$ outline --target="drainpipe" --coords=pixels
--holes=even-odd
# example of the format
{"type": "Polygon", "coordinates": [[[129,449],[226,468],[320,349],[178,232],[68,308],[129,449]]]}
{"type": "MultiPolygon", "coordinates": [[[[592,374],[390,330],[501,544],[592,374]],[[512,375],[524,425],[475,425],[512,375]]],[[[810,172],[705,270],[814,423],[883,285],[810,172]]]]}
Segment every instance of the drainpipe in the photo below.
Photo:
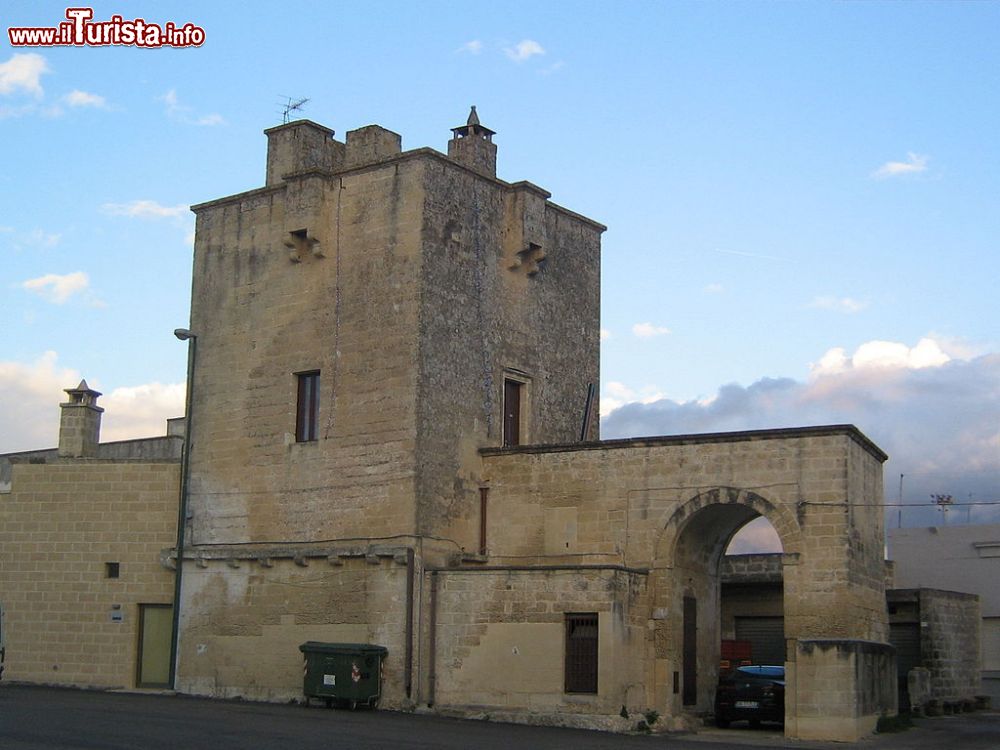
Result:
{"type": "Polygon", "coordinates": [[[180,494],[178,510],[176,545],[176,555],[169,674],[169,684],[172,689],[176,689],[176,682],[181,596],[182,570],[184,554],[190,468],[190,456],[192,433],[192,407],[193,379],[197,349],[197,336],[188,329],[175,329],[174,334],[180,341],[189,341],[187,371],[185,417],[185,431],[182,457],[180,494]]]}
{"type": "Polygon", "coordinates": [[[489,489],[488,487],[480,487],[480,526],[479,555],[487,555],[487,508],[489,489]]]}
{"type": "Polygon", "coordinates": [[[405,649],[405,690],[407,698],[411,698],[412,690],[413,662],[413,620],[414,598],[414,552],[413,548],[408,548],[406,558],[406,596],[405,649]]]}
{"type": "Polygon", "coordinates": [[[428,672],[428,707],[432,707],[435,701],[436,665],[436,632],[437,610],[437,571],[431,572],[430,595],[429,630],[429,644],[428,655],[429,659],[428,672]]]}

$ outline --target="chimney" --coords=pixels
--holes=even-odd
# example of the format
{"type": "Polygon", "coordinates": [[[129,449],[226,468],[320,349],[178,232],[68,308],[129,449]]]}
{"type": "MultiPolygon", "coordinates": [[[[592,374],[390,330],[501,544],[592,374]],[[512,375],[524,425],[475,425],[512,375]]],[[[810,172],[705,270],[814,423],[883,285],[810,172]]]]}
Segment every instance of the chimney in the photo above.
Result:
{"type": "Polygon", "coordinates": [[[89,388],[85,380],[81,380],[80,384],[74,389],[64,389],[69,396],[69,402],[60,404],[61,412],[58,451],[59,457],[72,457],[76,458],[96,456],[99,442],[101,417],[104,409],[96,405],[96,400],[102,394],[89,388]]]}
{"type": "Polygon", "coordinates": [[[344,144],[334,140],[334,131],[309,120],[299,120],[264,130],[268,140],[266,178],[265,184],[269,186],[280,184],[285,176],[311,170],[333,171],[340,167],[344,157],[344,144]]]}
{"type": "Polygon", "coordinates": [[[466,125],[452,129],[454,135],[448,144],[448,156],[479,173],[492,178],[496,178],[496,164],[497,146],[491,141],[495,132],[481,125],[476,110],[476,106],[472,106],[466,125]]]}

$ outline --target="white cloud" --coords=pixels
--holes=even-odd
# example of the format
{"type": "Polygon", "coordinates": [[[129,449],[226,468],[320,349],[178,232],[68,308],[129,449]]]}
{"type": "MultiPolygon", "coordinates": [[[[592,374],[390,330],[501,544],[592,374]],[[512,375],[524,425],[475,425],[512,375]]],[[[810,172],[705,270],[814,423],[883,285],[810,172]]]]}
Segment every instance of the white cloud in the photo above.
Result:
{"type": "Polygon", "coordinates": [[[518,63],[524,62],[532,57],[546,54],[544,48],[536,41],[529,39],[524,39],[512,47],[503,48],[508,58],[518,63]]]}
{"type": "Polygon", "coordinates": [[[466,53],[476,55],[480,54],[483,48],[483,43],[477,39],[475,40],[471,40],[461,45],[456,51],[459,53],[466,53]]]}
{"type": "Polygon", "coordinates": [[[102,398],[98,403],[105,408],[102,427],[102,441],[113,441],[165,435],[166,419],[184,415],[185,383],[164,384],[154,382],[136,386],[116,388],[102,398]]]}
{"type": "Polygon", "coordinates": [[[224,118],[220,115],[216,113],[214,113],[197,118],[195,124],[203,126],[212,126],[224,124],[225,122],[224,118]]]}
{"type": "Polygon", "coordinates": [[[107,103],[105,98],[99,95],[78,90],[74,90],[63,97],[63,101],[69,106],[74,107],[86,107],[105,108],[107,103]]]}
{"type": "Polygon", "coordinates": [[[810,303],[810,307],[852,314],[857,313],[867,308],[869,303],[865,301],[860,301],[850,297],[839,298],[834,296],[818,296],[810,303]]]}
{"type": "Polygon", "coordinates": [[[73,369],[57,367],[57,354],[53,351],[46,351],[40,358],[33,362],[0,361],[0,452],[9,452],[54,447],[58,441],[59,403],[66,400],[62,389],[75,387],[81,379],[79,372],[73,369]]]}
{"type": "Polygon", "coordinates": [[[188,108],[179,104],[178,98],[175,89],[170,89],[158,99],[166,103],[166,113],[171,116],[175,115],[188,109],[188,108]]]}
{"type": "Polygon", "coordinates": [[[170,118],[183,123],[204,126],[212,126],[224,124],[225,120],[222,116],[216,113],[198,116],[192,114],[193,108],[180,102],[176,89],[171,89],[157,99],[165,103],[165,112],[170,118]]]}
{"type": "Polygon", "coordinates": [[[716,294],[724,292],[724,286],[720,283],[711,283],[705,286],[705,291],[711,293],[716,294]]]}
{"type": "Polygon", "coordinates": [[[155,201],[149,200],[134,200],[128,203],[106,203],[101,207],[104,212],[113,216],[125,216],[135,218],[157,219],[162,218],[174,218],[185,217],[188,212],[188,206],[182,204],[174,206],[165,206],[155,201]]]}
{"type": "Polygon", "coordinates": [[[649,322],[638,323],[633,325],[632,331],[635,336],[642,338],[648,338],[667,334],[671,333],[670,329],[660,326],[656,326],[649,322]]]}
{"type": "Polygon", "coordinates": [[[902,162],[896,161],[890,161],[885,163],[876,170],[872,172],[871,177],[875,179],[882,179],[902,175],[920,173],[926,170],[929,157],[911,152],[907,154],[907,160],[902,162]]]}
{"type": "Polygon", "coordinates": [[[642,404],[653,403],[667,397],[656,386],[645,386],[637,390],[617,381],[611,381],[605,384],[600,400],[600,411],[602,418],[616,409],[629,403],[638,403],[642,404]]]}
{"type": "Polygon", "coordinates": [[[858,370],[878,368],[889,369],[919,369],[944,365],[952,359],[941,347],[937,341],[931,338],[922,338],[913,348],[901,343],[875,340],[861,344],[851,357],[847,357],[845,350],[839,347],[828,350],[817,363],[810,364],[811,376],[816,377],[841,373],[851,370],[858,370]]]}
{"type": "Polygon", "coordinates": [[[44,93],[40,81],[43,74],[49,72],[48,64],[44,57],[35,53],[16,53],[7,62],[0,64],[0,94],[5,95],[20,91],[31,94],[37,98],[41,98],[44,93]]]}
{"type": "Polygon", "coordinates": [[[600,340],[603,341],[610,339],[612,335],[609,329],[601,328],[600,331],[600,340]]]}
{"type": "Polygon", "coordinates": [[[47,250],[55,247],[61,242],[61,234],[47,231],[37,228],[25,233],[16,233],[13,239],[14,245],[18,250],[33,249],[47,250]]]}
{"type": "MultiPolygon", "coordinates": [[[[81,379],[81,373],[76,369],[57,366],[58,355],[53,351],[48,351],[34,362],[0,361],[0,452],[8,452],[56,447],[58,442],[59,404],[67,399],[63,389],[75,387],[81,379]]],[[[165,435],[165,419],[184,415],[185,384],[163,384],[156,382],[136,386],[116,388],[97,402],[106,409],[102,419],[102,442],[165,435]]],[[[101,391],[98,380],[92,378],[90,385],[101,391]]]]}
{"type": "Polygon", "coordinates": [[[89,278],[86,273],[79,271],[63,275],[55,274],[47,274],[37,278],[24,281],[21,285],[24,289],[36,293],[48,302],[61,305],[65,303],[74,295],[84,291],[89,287],[89,278]]]}
{"type": "MultiPolygon", "coordinates": [[[[927,336],[912,347],[899,342],[873,341],[861,345],[850,356],[842,347],[826,351],[806,381],[764,378],[748,386],[723,385],[713,400],[682,402],[664,399],[651,403],[629,403],[608,414],[601,423],[603,438],[694,433],[849,423],[856,425],[891,456],[884,469],[886,478],[906,474],[904,501],[928,503],[928,509],[904,509],[904,524],[935,523],[929,497],[933,491],[964,498],[971,492],[978,498],[996,499],[1000,480],[1000,352],[963,359],[945,352],[956,349],[927,336]]],[[[971,520],[1000,522],[1000,515],[983,507],[971,510],[971,520]]],[[[896,494],[886,489],[887,502],[895,501],[896,494]]]]}

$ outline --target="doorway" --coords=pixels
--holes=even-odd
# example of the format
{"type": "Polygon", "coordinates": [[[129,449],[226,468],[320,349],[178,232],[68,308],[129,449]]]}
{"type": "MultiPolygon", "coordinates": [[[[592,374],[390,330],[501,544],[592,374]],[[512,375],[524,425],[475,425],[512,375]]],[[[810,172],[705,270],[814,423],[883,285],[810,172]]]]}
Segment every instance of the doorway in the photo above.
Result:
{"type": "Polygon", "coordinates": [[[136,685],[141,688],[166,688],[170,686],[170,653],[173,609],[171,605],[157,604],[139,604],[139,635],[136,685]]]}

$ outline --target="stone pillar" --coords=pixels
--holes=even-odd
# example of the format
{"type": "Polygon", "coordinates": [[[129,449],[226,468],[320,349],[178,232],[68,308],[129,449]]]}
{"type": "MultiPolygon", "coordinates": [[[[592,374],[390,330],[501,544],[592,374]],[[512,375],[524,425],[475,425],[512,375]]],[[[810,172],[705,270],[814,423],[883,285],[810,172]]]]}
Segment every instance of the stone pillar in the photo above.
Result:
{"type": "Polygon", "coordinates": [[[89,388],[85,380],[81,380],[80,384],[74,389],[65,389],[70,401],[60,404],[61,412],[58,451],[59,457],[72,457],[76,458],[96,456],[99,443],[101,418],[104,409],[96,405],[97,398],[102,394],[89,388]]]}

